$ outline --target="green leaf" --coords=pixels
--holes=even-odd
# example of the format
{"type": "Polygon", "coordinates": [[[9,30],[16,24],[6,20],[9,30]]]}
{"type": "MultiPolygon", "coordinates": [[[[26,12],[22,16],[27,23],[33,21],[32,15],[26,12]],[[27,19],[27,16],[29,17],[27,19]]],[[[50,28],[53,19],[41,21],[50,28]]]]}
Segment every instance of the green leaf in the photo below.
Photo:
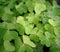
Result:
{"type": "Polygon", "coordinates": [[[35,28],[31,30],[33,31],[29,34],[35,34],[35,36],[38,30],[38,28],[35,28]]]}
{"type": "Polygon", "coordinates": [[[15,41],[15,50],[18,52],[20,47],[22,44],[21,38],[19,36],[15,41]]]}
{"type": "Polygon", "coordinates": [[[49,47],[54,44],[54,39],[55,41],[54,37],[55,39],[55,35],[50,33],[47,31],[45,33],[45,43],[47,47],[49,47]]]}
{"type": "Polygon", "coordinates": [[[24,35],[25,30],[23,25],[19,24],[16,24],[16,28],[15,28],[19,33],[20,35],[24,35]]]}
{"type": "Polygon", "coordinates": [[[20,4],[16,6],[16,9],[20,14],[28,12],[27,11],[27,7],[21,2],[22,3],[18,3],[20,4]]]}
{"type": "Polygon", "coordinates": [[[44,4],[46,4],[46,8],[48,11],[52,9],[52,6],[51,5],[48,1],[44,4]]]}
{"type": "Polygon", "coordinates": [[[4,8],[4,13],[2,17],[3,20],[9,22],[13,22],[15,17],[14,18],[13,13],[14,12],[10,11],[11,10],[7,7],[4,8]]]}
{"type": "Polygon", "coordinates": [[[50,33],[54,33],[54,29],[53,26],[52,26],[49,24],[45,24],[44,28],[46,28],[44,29],[50,32],[50,33]]]}
{"type": "Polygon", "coordinates": [[[25,46],[26,45],[22,44],[19,49],[18,52],[25,52],[25,46]]]}
{"type": "Polygon", "coordinates": [[[19,16],[18,18],[17,16],[17,21],[16,22],[23,25],[25,24],[24,19],[24,17],[23,16],[19,16]]]}
{"type": "Polygon", "coordinates": [[[0,44],[4,43],[3,42],[3,37],[5,34],[7,30],[3,28],[0,28],[0,44]]]}
{"type": "Polygon", "coordinates": [[[34,34],[32,34],[29,36],[31,40],[37,43],[39,40],[39,38],[34,34]]]}
{"type": "Polygon", "coordinates": [[[16,0],[12,1],[13,0],[10,0],[9,4],[6,6],[9,8],[13,8],[15,5],[16,0]]]}
{"type": "Polygon", "coordinates": [[[9,51],[5,50],[3,45],[4,44],[0,45],[0,51],[3,52],[11,52],[13,51],[9,51]]]}
{"type": "Polygon", "coordinates": [[[37,25],[37,29],[43,31],[44,31],[44,27],[43,24],[39,23],[37,25]]]}
{"type": "Polygon", "coordinates": [[[27,18],[29,23],[33,23],[34,17],[35,19],[34,13],[31,13],[27,15],[26,18],[26,20],[27,18]]]}
{"type": "Polygon", "coordinates": [[[53,4],[52,2],[53,6],[53,8],[55,8],[59,7],[59,6],[56,1],[57,0],[53,0],[53,4]]]}
{"type": "MultiPolygon", "coordinates": [[[[43,17],[42,22],[44,24],[48,23],[48,19],[50,18],[47,17],[43,17]]],[[[45,12],[45,14],[46,14],[46,13],[45,12]]]]}
{"type": "Polygon", "coordinates": [[[39,16],[35,16],[34,14],[30,14],[25,18],[27,18],[29,23],[32,23],[37,24],[38,23],[40,19],[39,16]]]}
{"type": "Polygon", "coordinates": [[[13,38],[14,40],[18,37],[17,32],[13,31],[7,31],[3,38],[5,40],[11,41],[13,38]]]}
{"type": "Polygon", "coordinates": [[[33,28],[33,25],[27,24],[26,23],[25,30],[26,34],[30,34],[33,28]]]}
{"type": "Polygon", "coordinates": [[[55,35],[60,37],[59,34],[60,36],[60,25],[54,28],[55,35]]]}
{"type": "Polygon", "coordinates": [[[43,52],[44,50],[43,51],[43,46],[40,41],[38,44],[37,42],[37,45],[35,49],[34,48],[34,52],[43,52]]]}
{"type": "Polygon", "coordinates": [[[32,1],[28,0],[26,3],[26,5],[28,8],[29,12],[33,12],[34,8],[34,3],[32,1]],[[29,8],[29,6],[30,6],[30,7],[29,8]]]}
{"type": "Polygon", "coordinates": [[[23,40],[24,44],[28,45],[32,47],[36,47],[36,45],[32,42],[28,36],[24,35],[23,36],[23,40]]]}
{"type": "Polygon", "coordinates": [[[0,6],[0,17],[2,17],[4,12],[4,7],[2,6],[0,6]]]}
{"type": "Polygon", "coordinates": [[[35,10],[36,14],[40,14],[42,11],[46,10],[46,6],[42,3],[36,3],[35,6],[35,10]]]}
{"type": "Polygon", "coordinates": [[[25,45],[25,48],[26,52],[33,52],[33,48],[29,46],[25,45]]]}
{"type": "Polygon", "coordinates": [[[55,42],[58,48],[59,47],[60,49],[60,35],[59,37],[57,36],[56,35],[55,42]]]}
{"type": "Polygon", "coordinates": [[[20,3],[20,4],[16,6],[16,10],[21,14],[23,13],[23,3],[20,3]]]}
{"type": "Polygon", "coordinates": [[[51,34],[49,32],[45,32],[45,37],[46,41],[45,42],[47,47],[49,47],[51,45],[51,41],[50,37],[51,39],[51,34]]]}
{"type": "Polygon", "coordinates": [[[4,46],[5,50],[10,51],[15,51],[15,47],[11,45],[9,41],[5,40],[4,42],[4,46]]]}
{"type": "Polygon", "coordinates": [[[50,48],[50,52],[60,52],[60,48],[59,48],[55,46],[54,46],[50,48]]]}
{"type": "Polygon", "coordinates": [[[60,15],[60,8],[54,8],[53,10],[55,14],[56,15],[60,15]]]}
{"type": "Polygon", "coordinates": [[[43,35],[43,31],[39,30],[36,35],[38,36],[40,41],[41,41],[41,44],[45,44],[45,36],[43,35]]]}
{"type": "Polygon", "coordinates": [[[48,21],[53,27],[56,26],[57,26],[57,22],[52,19],[49,19],[48,21]]]}

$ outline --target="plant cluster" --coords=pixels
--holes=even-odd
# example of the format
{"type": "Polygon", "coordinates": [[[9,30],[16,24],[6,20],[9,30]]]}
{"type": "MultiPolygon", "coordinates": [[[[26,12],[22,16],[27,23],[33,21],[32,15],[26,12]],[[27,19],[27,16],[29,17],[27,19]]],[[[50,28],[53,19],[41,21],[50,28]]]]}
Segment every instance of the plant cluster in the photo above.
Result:
{"type": "Polygon", "coordinates": [[[48,51],[53,52],[60,52],[60,6],[55,2],[57,1],[53,0],[52,4],[51,5],[48,1],[42,0],[0,0],[0,52],[44,52],[43,49],[44,44],[46,47],[50,47],[50,50],[48,51]]]}

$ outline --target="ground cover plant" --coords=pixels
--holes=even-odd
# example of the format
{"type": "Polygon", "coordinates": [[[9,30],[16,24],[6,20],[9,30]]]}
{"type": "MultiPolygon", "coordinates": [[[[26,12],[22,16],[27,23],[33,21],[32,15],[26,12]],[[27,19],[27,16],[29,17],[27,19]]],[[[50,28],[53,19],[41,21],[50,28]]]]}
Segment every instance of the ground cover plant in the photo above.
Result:
{"type": "Polygon", "coordinates": [[[60,7],[57,3],[56,0],[53,0],[52,3],[47,2],[49,1],[43,0],[0,0],[0,52],[60,52],[60,7]]]}

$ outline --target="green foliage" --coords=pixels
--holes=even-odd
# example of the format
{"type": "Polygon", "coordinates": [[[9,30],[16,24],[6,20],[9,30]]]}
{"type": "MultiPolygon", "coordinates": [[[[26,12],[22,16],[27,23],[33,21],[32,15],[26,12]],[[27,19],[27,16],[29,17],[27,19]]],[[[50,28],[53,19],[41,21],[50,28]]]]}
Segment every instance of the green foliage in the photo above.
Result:
{"type": "Polygon", "coordinates": [[[32,47],[36,47],[36,45],[31,41],[30,40],[28,36],[23,35],[23,40],[24,44],[26,44],[32,47]]]}
{"type": "Polygon", "coordinates": [[[52,5],[47,1],[43,0],[42,1],[40,0],[0,0],[0,52],[43,52],[43,46],[46,45],[46,47],[50,47],[50,52],[60,52],[60,6],[55,2],[57,1],[53,0],[52,5]]]}
{"type": "Polygon", "coordinates": [[[35,8],[36,15],[37,14],[39,14],[46,9],[46,6],[42,3],[36,3],[35,8]]]}

